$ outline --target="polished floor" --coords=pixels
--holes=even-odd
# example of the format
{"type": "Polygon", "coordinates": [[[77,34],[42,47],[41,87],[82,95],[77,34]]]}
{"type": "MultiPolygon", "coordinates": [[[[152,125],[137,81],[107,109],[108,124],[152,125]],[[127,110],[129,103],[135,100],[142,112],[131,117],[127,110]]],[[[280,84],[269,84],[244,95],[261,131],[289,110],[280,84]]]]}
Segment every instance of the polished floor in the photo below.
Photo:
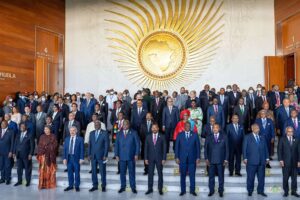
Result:
{"type": "MultiPolygon", "coordinates": [[[[60,188],[52,190],[43,190],[39,191],[35,185],[28,188],[22,186],[16,187],[18,188],[12,186],[0,185],[0,195],[1,199],[7,199],[12,200],[16,199],[25,200],[76,200],[83,199],[87,200],[98,199],[121,200],[129,199],[132,200],[148,200],[152,199],[159,200],[167,200],[184,199],[188,200],[193,199],[220,199],[217,194],[215,196],[208,198],[206,193],[200,194],[196,198],[188,194],[182,197],[178,197],[178,193],[169,192],[161,196],[156,193],[146,196],[145,197],[144,192],[139,192],[136,196],[130,192],[126,192],[119,195],[116,191],[108,191],[105,193],[98,191],[91,193],[86,189],[82,189],[78,194],[74,191],[66,192],[63,191],[63,188],[60,188]]],[[[268,194],[268,198],[264,198],[255,194],[251,197],[249,197],[245,194],[229,194],[225,193],[223,200],[233,200],[250,199],[248,200],[265,199],[279,200],[284,199],[297,199],[290,196],[288,198],[284,198],[279,194],[268,194]]]]}

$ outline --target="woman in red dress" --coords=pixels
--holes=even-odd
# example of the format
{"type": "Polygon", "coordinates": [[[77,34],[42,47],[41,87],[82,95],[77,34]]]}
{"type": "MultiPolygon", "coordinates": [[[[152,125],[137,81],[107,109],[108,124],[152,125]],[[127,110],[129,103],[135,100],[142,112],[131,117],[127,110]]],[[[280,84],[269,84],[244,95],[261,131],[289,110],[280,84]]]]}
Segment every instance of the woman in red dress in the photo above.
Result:
{"type": "Polygon", "coordinates": [[[181,122],[180,120],[176,126],[173,136],[173,140],[176,141],[177,136],[182,132],[184,131],[184,127],[186,122],[189,121],[191,125],[191,130],[196,134],[198,134],[197,126],[196,126],[194,121],[189,119],[190,117],[190,111],[188,109],[184,109],[186,110],[181,111],[180,116],[181,122]]]}

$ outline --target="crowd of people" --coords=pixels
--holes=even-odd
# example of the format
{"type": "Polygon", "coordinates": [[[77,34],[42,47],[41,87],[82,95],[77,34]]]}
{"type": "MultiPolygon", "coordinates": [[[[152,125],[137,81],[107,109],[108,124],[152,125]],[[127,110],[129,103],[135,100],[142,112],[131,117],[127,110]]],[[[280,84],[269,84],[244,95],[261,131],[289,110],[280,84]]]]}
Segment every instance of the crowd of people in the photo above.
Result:
{"type": "Polygon", "coordinates": [[[154,168],[158,171],[158,188],[159,194],[163,195],[163,166],[167,161],[167,154],[174,154],[174,159],[179,166],[181,191],[180,196],[186,194],[186,175],[190,178],[190,193],[196,197],[195,187],[196,171],[201,159],[206,163],[206,170],[209,177],[209,197],[215,193],[215,176],[218,176],[219,184],[218,192],[221,198],[224,192],[224,169],[228,164],[229,176],[241,176],[241,166],[242,162],[246,165],[247,179],[247,189],[249,197],[253,194],[255,175],[258,179],[257,193],[263,196],[267,196],[264,191],[265,168],[271,168],[270,162],[274,154],[275,143],[278,142],[278,161],[282,168],[284,196],[289,196],[288,179],[292,178],[291,195],[298,197],[297,190],[297,177],[300,165],[300,105],[300,88],[291,80],[284,91],[280,91],[278,86],[274,85],[269,91],[259,83],[256,88],[252,87],[241,90],[237,84],[230,85],[217,91],[206,84],[199,94],[194,90],[189,91],[182,87],[179,92],[174,91],[171,95],[168,90],[160,91],[151,91],[146,87],[131,96],[128,90],[118,92],[111,89],[106,91],[106,95],[96,96],[92,93],[56,94],[19,92],[14,96],[7,96],[0,110],[0,164],[1,176],[0,183],[11,184],[12,166],[17,165],[18,180],[15,186],[22,185],[23,170],[25,172],[26,186],[30,185],[31,180],[32,160],[35,156],[39,164],[39,189],[56,188],[57,157],[61,156],[67,169],[69,186],[64,191],[74,190],[80,191],[80,165],[86,160],[90,161],[91,167],[92,185],[91,192],[98,190],[98,181],[97,174],[99,170],[101,177],[101,191],[106,192],[106,167],[109,151],[113,149],[114,157],[118,162],[118,172],[121,184],[119,193],[124,192],[126,187],[126,174],[128,169],[130,186],[133,193],[137,193],[135,178],[136,161],[140,159],[144,161],[144,175],[148,175],[148,194],[153,193],[153,184],[154,168]],[[204,150],[204,158],[201,157],[201,150],[204,150]]]}

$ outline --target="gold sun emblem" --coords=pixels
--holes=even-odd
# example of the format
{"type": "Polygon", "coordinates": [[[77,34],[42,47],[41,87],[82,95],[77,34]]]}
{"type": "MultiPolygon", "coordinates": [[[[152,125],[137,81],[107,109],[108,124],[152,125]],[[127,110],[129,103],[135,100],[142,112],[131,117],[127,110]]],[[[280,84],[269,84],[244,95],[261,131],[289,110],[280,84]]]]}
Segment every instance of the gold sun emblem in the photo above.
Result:
{"type": "Polygon", "coordinates": [[[118,10],[105,10],[115,15],[116,19],[107,19],[106,21],[115,24],[117,28],[107,30],[115,35],[107,38],[113,43],[109,46],[115,50],[113,54],[119,56],[116,60],[119,64],[120,69],[127,75],[129,79],[140,86],[148,87],[152,89],[164,89],[188,84],[200,77],[213,59],[221,39],[223,24],[220,22],[223,16],[221,9],[224,2],[215,0],[154,0],[135,1],[137,0],[119,1],[107,0],[117,7],[118,10]]]}

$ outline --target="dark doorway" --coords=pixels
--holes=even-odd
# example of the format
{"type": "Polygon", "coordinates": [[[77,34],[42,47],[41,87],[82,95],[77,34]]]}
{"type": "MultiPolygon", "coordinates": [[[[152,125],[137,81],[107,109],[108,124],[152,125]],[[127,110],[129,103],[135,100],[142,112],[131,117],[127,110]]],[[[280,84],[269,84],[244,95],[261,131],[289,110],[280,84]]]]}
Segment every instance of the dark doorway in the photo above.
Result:
{"type": "Polygon", "coordinates": [[[291,80],[295,80],[295,58],[294,54],[290,54],[285,56],[284,57],[284,65],[285,71],[284,69],[285,73],[285,85],[288,85],[288,81],[291,80]]]}

